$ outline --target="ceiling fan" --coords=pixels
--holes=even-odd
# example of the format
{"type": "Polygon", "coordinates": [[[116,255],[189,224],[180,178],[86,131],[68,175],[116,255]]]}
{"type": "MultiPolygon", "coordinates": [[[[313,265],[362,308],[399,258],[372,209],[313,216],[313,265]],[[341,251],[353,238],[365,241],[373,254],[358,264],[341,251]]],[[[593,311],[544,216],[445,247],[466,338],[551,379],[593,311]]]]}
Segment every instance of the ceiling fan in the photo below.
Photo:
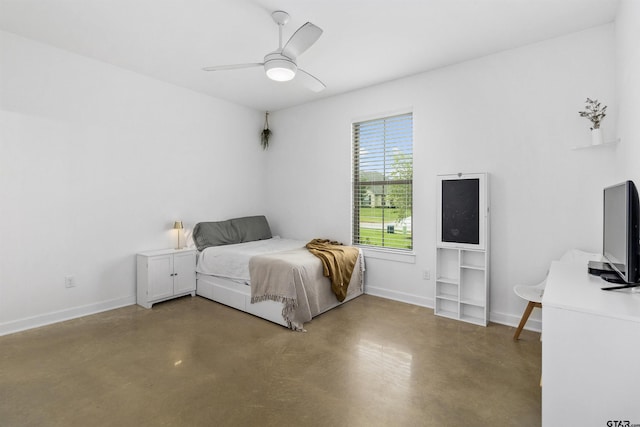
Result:
{"type": "Polygon", "coordinates": [[[265,55],[263,62],[215,66],[207,67],[203,68],[204,71],[213,71],[230,70],[263,66],[267,76],[272,80],[282,82],[291,80],[298,75],[302,83],[311,90],[315,92],[321,92],[326,86],[318,78],[297,67],[296,58],[314,44],[324,31],[312,23],[308,22],[301,26],[290,38],[284,46],[282,42],[282,30],[289,20],[289,14],[283,11],[274,11],[271,15],[279,29],[279,45],[278,49],[265,55]]]}

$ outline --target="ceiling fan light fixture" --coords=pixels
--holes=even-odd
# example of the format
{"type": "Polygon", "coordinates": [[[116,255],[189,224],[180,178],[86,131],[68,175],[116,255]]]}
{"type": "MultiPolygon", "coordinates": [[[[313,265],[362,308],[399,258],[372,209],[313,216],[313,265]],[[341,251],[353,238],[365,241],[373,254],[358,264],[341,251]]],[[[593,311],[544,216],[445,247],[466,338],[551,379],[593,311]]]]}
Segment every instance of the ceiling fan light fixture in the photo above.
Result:
{"type": "Polygon", "coordinates": [[[264,65],[265,70],[267,77],[274,81],[283,82],[291,80],[295,77],[297,69],[296,63],[283,58],[279,58],[266,61],[264,65]]]}
{"type": "Polygon", "coordinates": [[[202,68],[205,71],[233,70],[238,69],[258,67],[262,66],[267,76],[271,80],[279,82],[287,82],[299,75],[298,79],[302,85],[315,92],[323,90],[326,86],[318,79],[304,70],[297,67],[297,58],[314,44],[323,33],[322,29],[313,24],[309,21],[297,29],[284,45],[282,35],[284,25],[289,21],[289,15],[283,11],[277,10],[272,13],[272,18],[278,27],[279,39],[278,49],[265,54],[263,62],[213,66],[202,68]]]}

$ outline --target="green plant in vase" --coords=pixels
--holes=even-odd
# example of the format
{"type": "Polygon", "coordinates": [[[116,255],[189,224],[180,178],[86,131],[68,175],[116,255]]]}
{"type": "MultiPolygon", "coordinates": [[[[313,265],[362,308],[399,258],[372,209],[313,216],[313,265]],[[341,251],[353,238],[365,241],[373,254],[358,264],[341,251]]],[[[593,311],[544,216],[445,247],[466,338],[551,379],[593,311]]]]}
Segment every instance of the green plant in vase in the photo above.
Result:
{"type": "Polygon", "coordinates": [[[579,115],[586,118],[592,122],[591,130],[599,129],[602,119],[606,116],[606,112],[607,106],[601,106],[601,103],[597,100],[592,100],[587,97],[586,102],[585,111],[580,111],[579,115]]]}
{"type": "Polygon", "coordinates": [[[592,125],[591,129],[592,141],[592,145],[599,145],[603,143],[603,135],[600,128],[601,122],[606,116],[606,112],[607,106],[602,106],[598,100],[593,100],[587,97],[586,102],[585,111],[579,111],[579,115],[586,118],[591,121],[592,125]]]}

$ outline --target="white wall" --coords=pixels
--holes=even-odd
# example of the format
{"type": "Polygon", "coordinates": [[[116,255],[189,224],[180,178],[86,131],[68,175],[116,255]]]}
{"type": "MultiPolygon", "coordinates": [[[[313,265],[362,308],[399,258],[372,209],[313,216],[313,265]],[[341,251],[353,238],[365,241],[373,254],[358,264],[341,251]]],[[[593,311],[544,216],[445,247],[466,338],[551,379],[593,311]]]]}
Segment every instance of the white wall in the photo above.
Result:
{"type": "Polygon", "coordinates": [[[265,197],[259,184],[266,168],[258,136],[262,126],[263,114],[6,33],[0,33],[0,334],[135,302],[135,252],[175,245],[175,234],[169,230],[174,220],[181,219],[189,229],[198,221],[261,213],[265,197]],[[67,289],[64,285],[64,275],[76,275],[78,287],[67,289]]]}
{"type": "MultiPolygon", "coordinates": [[[[275,232],[299,238],[329,237],[345,242],[351,241],[351,122],[411,107],[414,113],[414,213],[413,218],[415,264],[368,258],[367,292],[432,307],[433,281],[422,281],[422,270],[435,271],[436,174],[462,172],[489,172],[491,176],[491,275],[491,319],[502,323],[517,324],[525,304],[511,292],[516,283],[535,284],[544,277],[550,262],[572,247],[598,252],[601,244],[601,190],[621,174],[615,146],[572,151],[573,146],[590,143],[589,122],[578,115],[587,97],[596,98],[609,105],[609,115],[602,125],[607,141],[616,138],[614,26],[608,25],[550,40],[274,113],[270,121],[274,136],[267,158],[269,217],[275,232]]],[[[529,324],[539,328],[539,321],[529,324]]]]}
{"type": "Polygon", "coordinates": [[[627,177],[640,181],[635,165],[639,148],[633,124],[638,96],[638,5],[623,0],[615,33],[611,25],[505,52],[279,112],[269,117],[274,134],[270,150],[262,152],[256,135],[262,127],[262,114],[0,31],[0,334],[135,302],[135,252],[172,245],[174,236],[169,229],[174,219],[182,219],[190,229],[197,221],[266,212],[276,233],[297,238],[329,237],[350,242],[351,218],[351,121],[411,108],[414,112],[415,160],[415,264],[368,259],[368,292],[431,307],[434,282],[421,280],[423,270],[435,270],[435,176],[441,173],[486,171],[492,174],[492,320],[515,324],[525,304],[511,293],[514,283],[533,283],[544,277],[549,261],[571,246],[598,252],[601,242],[601,187],[627,177]],[[607,140],[617,138],[617,93],[620,103],[620,136],[623,141],[618,146],[572,151],[571,146],[589,143],[588,122],[577,115],[587,96],[599,99],[610,107],[603,126],[607,140]],[[75,274],[79,287],[66,290],[63,276],[75,274]],[[614,91],[614,77],[621,83],[614,91]]]}
{"type": "Polygon", "coordinates": [[[616,19],[616,90],[619,106],[618,128],[621,141],[619,153],[621,161],[625,166],[625,174],[624,179],[631,179],[640,187],[640,126],[638,120],[640,116],[640,2],[624,0],[620,3],[616,19]]]}

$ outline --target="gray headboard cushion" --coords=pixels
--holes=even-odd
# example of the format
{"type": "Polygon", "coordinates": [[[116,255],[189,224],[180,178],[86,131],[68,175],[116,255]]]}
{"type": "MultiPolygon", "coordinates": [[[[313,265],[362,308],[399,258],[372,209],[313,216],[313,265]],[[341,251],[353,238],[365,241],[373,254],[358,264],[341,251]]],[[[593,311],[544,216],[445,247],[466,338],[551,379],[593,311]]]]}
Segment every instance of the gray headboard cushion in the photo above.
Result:
{"type": "Polygon", "coordinates": [[[268,239],[272,237],[269,225],[265,216],[249,216],[251,217],[236,218],[228,220],[215,222],[203,222],[196,224],[193,230],[193,240],[198,250],[201,251],[208,247],[248,242],[252,241],[268,239]]]}
{"type": "Polygon", "coordinates": [[[193,232],[193,240],[198,250],[201,251],[210,246],[218,246],[237,243],[241,242],[240,237],[230,220],[214,222],[202,222],[195,225],[193,232]]]}
{"type": "Polygon", "coordinates": [[[272,238],[271,231],[267,220],[265,216],[252,216],[247,217],[231,219],[232,224],[238,233],[242,243],[247,242],[272,238]]]}

